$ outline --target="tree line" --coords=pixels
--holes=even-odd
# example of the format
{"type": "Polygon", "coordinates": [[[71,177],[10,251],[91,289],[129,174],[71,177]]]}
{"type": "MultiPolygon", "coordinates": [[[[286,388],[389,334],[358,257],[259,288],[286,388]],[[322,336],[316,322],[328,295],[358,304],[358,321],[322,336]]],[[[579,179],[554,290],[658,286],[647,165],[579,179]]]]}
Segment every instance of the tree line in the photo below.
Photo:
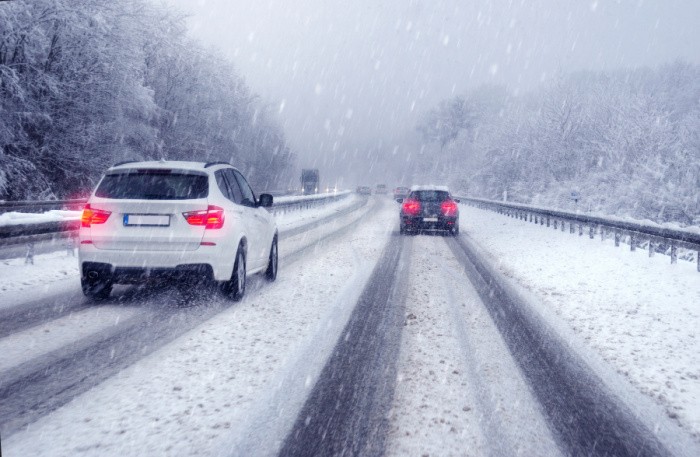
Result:
{"type": "Polygon", "coordinates": [[[597,211],[602,213],[687,224],[700,224],[700,66],[679,61],[652,69],[644,68],[611,72],[581,72],[560,76],[536,91],[516,96],[503,87],[485,86],[444,101],[424,115],[418,126],[424,148],[431,149],[433,153],[419,155],[426,161],[420,167],[430,169],[427,158],[441,165],[430,170],[457,189],[475,196],[570,209],[597,211]]]}
{"type": "Polygon", "coordinates": [[[282,129],[266,105],[249,88],[230,62],[187,37],[184,15],[147,0],[18,0],[0,3],[0,200],[63,198],[86,195],[106,168],[119,161],[161,159],[211,161],[228,161],[242,170],[259,190],[274,188],[277,180],[283,180],[295,157],[288,147],[282,129]]]}

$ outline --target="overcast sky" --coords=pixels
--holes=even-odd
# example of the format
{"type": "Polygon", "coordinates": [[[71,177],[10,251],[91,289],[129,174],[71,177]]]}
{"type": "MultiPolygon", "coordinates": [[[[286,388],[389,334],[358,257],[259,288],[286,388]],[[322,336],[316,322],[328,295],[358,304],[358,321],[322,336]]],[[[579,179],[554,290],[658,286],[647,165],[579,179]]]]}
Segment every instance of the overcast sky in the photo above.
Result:
{"type": "MultiPolygon", "coordinates": [[[[276,107],[292,147],[299,155],[300,168],[315,163],[330,176],[343,174],[343,161],[349,151],[360,150],[392,151],[393,145],[414,129],[418,116],[442,99],[486,83],[507,84],[513,91],[528,91],[554,75],[582,69],[613,69],[665,63],[679,58],[700,63],[700,0],[275,0],[165,0],[192,15],[188,22],[191,34],[231,58],[252,89],[276,107]]],[[[346,175],[347,185],[353,185],[352,179],[346,175]]]]}

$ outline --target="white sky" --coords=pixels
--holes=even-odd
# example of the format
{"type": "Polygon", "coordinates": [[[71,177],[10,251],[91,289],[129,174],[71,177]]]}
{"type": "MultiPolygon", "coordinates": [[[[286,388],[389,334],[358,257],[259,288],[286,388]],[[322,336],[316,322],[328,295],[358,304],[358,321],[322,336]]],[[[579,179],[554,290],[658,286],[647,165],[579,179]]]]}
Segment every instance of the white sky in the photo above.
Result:
{"type": "Polygon", "coordinates": [[[582,69],[609,69],[659,64],[680,58],[700,63],[700,1],[696,0],[322,0],[164,0],[193,15],[188,22],[192,35],[231,58],[252,89],[278,109],[291,146],[299,155],[301,168],[315,164],[332,171],[324,176],[343,174],[345,156],[355,150],[391,151],[402,136],[413,130],[418,116],[442,99],[485,83],[505,84],[516,90],[525,91],[556,74],[582,69]]]}

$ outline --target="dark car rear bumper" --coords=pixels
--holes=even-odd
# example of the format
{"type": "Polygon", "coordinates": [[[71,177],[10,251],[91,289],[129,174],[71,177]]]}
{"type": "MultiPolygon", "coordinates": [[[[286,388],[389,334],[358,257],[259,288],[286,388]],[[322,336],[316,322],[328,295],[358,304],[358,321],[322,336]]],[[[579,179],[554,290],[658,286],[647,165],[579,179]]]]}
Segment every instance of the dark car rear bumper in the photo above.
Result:
{"type": "Polygon", "coordinates": [[[401,224],[405,230],[409,230],[424,231],[433,230],[452,231],[457,225],[458,217],[449,217],[439,216],[437,221],[425,221],[423,217],[401,216],[401,224]]]}

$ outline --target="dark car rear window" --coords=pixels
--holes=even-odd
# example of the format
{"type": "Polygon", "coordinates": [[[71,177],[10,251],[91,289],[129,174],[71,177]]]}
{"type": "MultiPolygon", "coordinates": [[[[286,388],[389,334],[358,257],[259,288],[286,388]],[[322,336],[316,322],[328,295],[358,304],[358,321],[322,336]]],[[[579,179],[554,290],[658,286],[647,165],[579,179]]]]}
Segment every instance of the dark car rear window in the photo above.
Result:
{"type": "Polygon", "coordinates": [[[208,177],[205,175],[165,172],[161,170],[145,171],[107,174],[97,188],[95,195],[100,198],[121,199],[167,200],[180,200],[204,198],[208,196],[208,177]]]}
{"type": "Polygon", "coordinates": [[[412,192],[410,197],[416,199],[420,201],[431,202],[441,202],[445,200],[449,199],[449,193],[445,191],[425,190],[421,190],[412,192]]]}

